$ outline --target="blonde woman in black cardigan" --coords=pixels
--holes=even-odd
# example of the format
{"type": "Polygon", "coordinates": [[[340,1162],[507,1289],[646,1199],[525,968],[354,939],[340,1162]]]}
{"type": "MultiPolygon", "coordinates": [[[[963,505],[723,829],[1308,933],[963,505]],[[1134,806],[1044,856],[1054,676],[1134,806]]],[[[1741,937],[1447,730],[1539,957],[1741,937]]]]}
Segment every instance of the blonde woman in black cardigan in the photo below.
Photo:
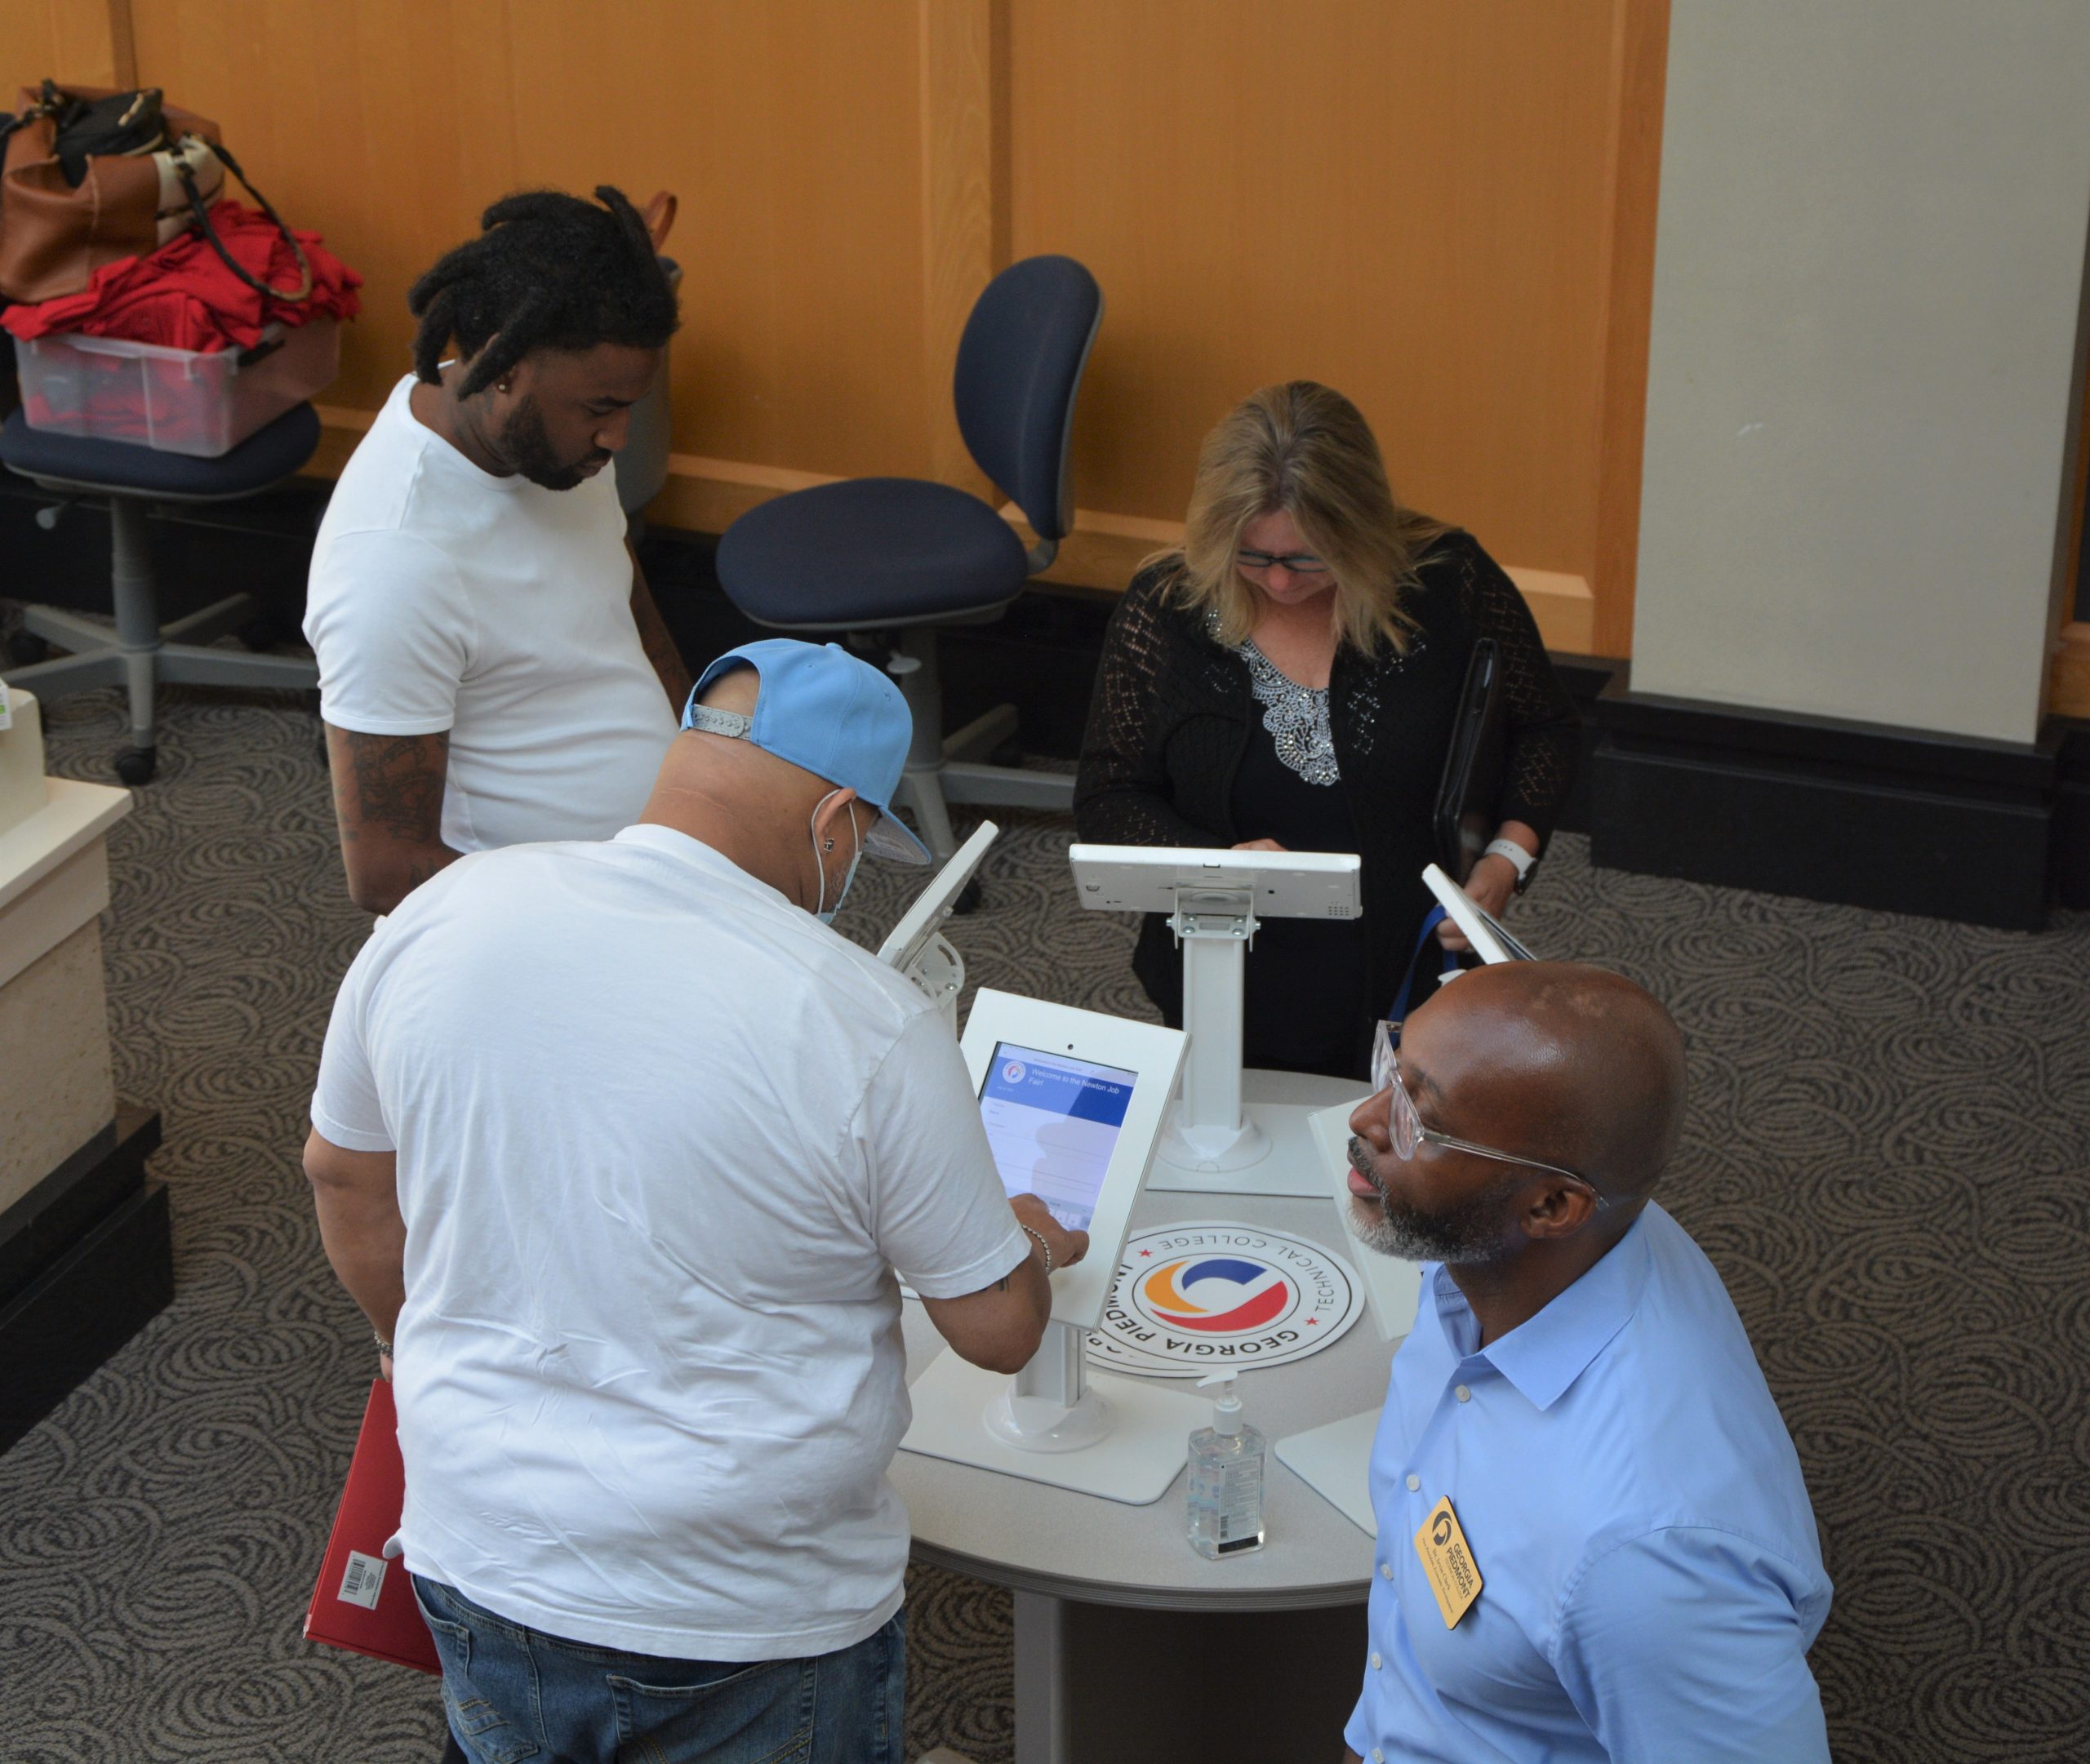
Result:
{"type": "MultiPolygon", "coordinates": [[[[1469,893],[1497,913],[1536,863],[1573,779],[1577,719],[1556,681],[1528,608],[1512,582],[1472,537],[1397,504],[1371,430],[1350,401],[1313,381],[1265,387],[1243,402],[1206,438],[1181,548],[1150,560],[1131,584],[1108,629],[1081,762],[1074,808],[1082,839],[1107,843],[1354,851],[1363,858],[1363,918],[1348,924],[1277,919],[1261,926],[1247,964],[1244,1056],[1247,1065],[1367,1077],[1372,1026],[1390,1006],[1432,901],[1419,873],[1437,855],[1431,817],[1472,647],[1484,636],[1498,642],[1509,713],[1510,749],[1495,842],[1468,879],[1469,893]]],[[[1142,928],[1134,970],[1168,1022],[1181,1021],[1181,962],[1158,917],[1142,928]]]]}

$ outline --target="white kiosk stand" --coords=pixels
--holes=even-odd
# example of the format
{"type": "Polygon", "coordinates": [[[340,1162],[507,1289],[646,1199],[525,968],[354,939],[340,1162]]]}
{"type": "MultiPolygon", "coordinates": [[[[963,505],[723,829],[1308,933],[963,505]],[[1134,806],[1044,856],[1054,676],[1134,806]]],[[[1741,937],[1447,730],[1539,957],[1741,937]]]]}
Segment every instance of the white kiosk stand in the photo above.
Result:
{"type": "Polygon", "coordinates": [[[1082,1263],[1052,1276],[1053,1311],[1038,1353],[1013,1379],[976,1368],[946,1349],[912,1386],[913,1421],[901,1448],[1136,1505],[1158,1500],[1186,1460],[1188,1435],[1209,1419],[1209,1402],[1141,1380],[1086,1370],[1085,1337],[1101,1322],[1183,1055],[1182,1033],[982,989],[976,997],[961,1048],[979,1093],[982,1117],[1007,1191],[1038,1194],[1064,1225],[1090,1233],[1091,1247],[1082,1263]]]}
{"type": "Polygon", "coordinates": [[[936,1006],[955,1037],[957,1031],[957,1006],[967,972],[963,958],[940,930],[953,913],[957,898],[972,878],[1000,829],[992,820],[983,820],[909,907],[877,952],[878,960],[901,971],[936,1006]]]}
{"type": "Polygon", "coordinates": [[[1262,919],[1278,917],[1350,919],[1360,916],[1359,860],[1355,855],[1075,845],[1069,853],[1082,904],[1094,910],[1167,913],[1184,953],[1184,1021],[1190,1043],[1181,1096],[1162,1142],[1150,1185],[1158,1190],[1311,1197],[1323,1193],[1325,1185],[1309,1130],[1310,1105],[1270,1102],[1244,1104],[1243,1094],[1243,998],[1246,953],[1262,919]]]}

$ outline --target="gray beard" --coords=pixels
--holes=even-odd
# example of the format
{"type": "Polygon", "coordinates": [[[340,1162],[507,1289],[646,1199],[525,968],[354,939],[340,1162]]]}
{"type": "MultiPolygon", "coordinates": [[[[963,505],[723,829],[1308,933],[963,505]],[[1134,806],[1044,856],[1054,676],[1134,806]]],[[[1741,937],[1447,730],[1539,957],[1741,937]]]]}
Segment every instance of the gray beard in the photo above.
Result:
{"type": "MultiPolygon", "coordinates": [[[[1449,1208],[1431,1215],[1396,1205],[1381,1191],[1378,1207],[1367,1211],[1367,1203],[1354,1196],[1343,1216],[1349,1232],[1362,1246],[1378,1254],[1408,1261],[1434,1261],[1449,1265],[1473,1265],[1492,1260],[1501,1254],[1501,1204],[1523,1180],[1513,1175],[1449,1208]]],[[[1351,1164],[1376,1187],[1376,1179],[1358,1157],[1356,1141],[1352,1140],[1351,1164]]]]}

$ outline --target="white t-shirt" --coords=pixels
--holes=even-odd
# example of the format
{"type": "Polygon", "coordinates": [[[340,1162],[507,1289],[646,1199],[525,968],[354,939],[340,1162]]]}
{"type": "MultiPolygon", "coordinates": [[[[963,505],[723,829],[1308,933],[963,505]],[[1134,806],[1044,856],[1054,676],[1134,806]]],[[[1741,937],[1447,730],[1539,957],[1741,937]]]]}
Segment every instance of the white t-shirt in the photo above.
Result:
{"type": "Polygon", "coordinates": [[[304,630],[318,661],[322,717],[341,729],[389,736],[451,731],[441,832],[445,842],[465,852],[531,841],[607,838],[640,813],[677,721],[629,614],[633,576],[612,472],[607,469],[566,492],[485,473],[412,415],[411,375],[397,386],[344,469],[323,519],[314,553],[304,630]]]}
{"type": "Polygon", "coordinates": [[[927,1297],[959,1296],[994,1283],[1025,1255],[951,1033],[909,983],[704,844],[650,824],[604,842],[527,846],[465,858],[420,887],[376,928],[337,995],[311,1114],[318,1133],[346,1149],[397,1150],[398,1203],[407,1231],[394,1387],[406,1474],[405,1560],[505,1617],[577,1642],[674,1657],[749,1661],[818,1654],[854,1645],[899,1608],[909,1535],[905,1509],[883,1475],[909,1420],[896,1267],[927,1297]]]}

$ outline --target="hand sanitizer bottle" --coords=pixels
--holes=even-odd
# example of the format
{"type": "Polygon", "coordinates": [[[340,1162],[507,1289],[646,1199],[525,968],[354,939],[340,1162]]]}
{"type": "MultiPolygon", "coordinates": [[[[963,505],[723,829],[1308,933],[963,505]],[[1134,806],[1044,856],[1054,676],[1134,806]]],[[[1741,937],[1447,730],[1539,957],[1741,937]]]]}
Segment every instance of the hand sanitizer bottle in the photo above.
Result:
{"type": "Polygon", "coordinates": [[[1200,1389],[1219,1386],[1214,1402],[1214,1425],[1193,1432],[1189,1439],[1189,1538],[1199,1554],[1214,1560],[1261,1548],[1265,1542],[1263,1507],[1266,1440],[1258,1430],[1243,1422],[1234,1375],[1222,1372],[1200,1380],[1200,1389]]]}

